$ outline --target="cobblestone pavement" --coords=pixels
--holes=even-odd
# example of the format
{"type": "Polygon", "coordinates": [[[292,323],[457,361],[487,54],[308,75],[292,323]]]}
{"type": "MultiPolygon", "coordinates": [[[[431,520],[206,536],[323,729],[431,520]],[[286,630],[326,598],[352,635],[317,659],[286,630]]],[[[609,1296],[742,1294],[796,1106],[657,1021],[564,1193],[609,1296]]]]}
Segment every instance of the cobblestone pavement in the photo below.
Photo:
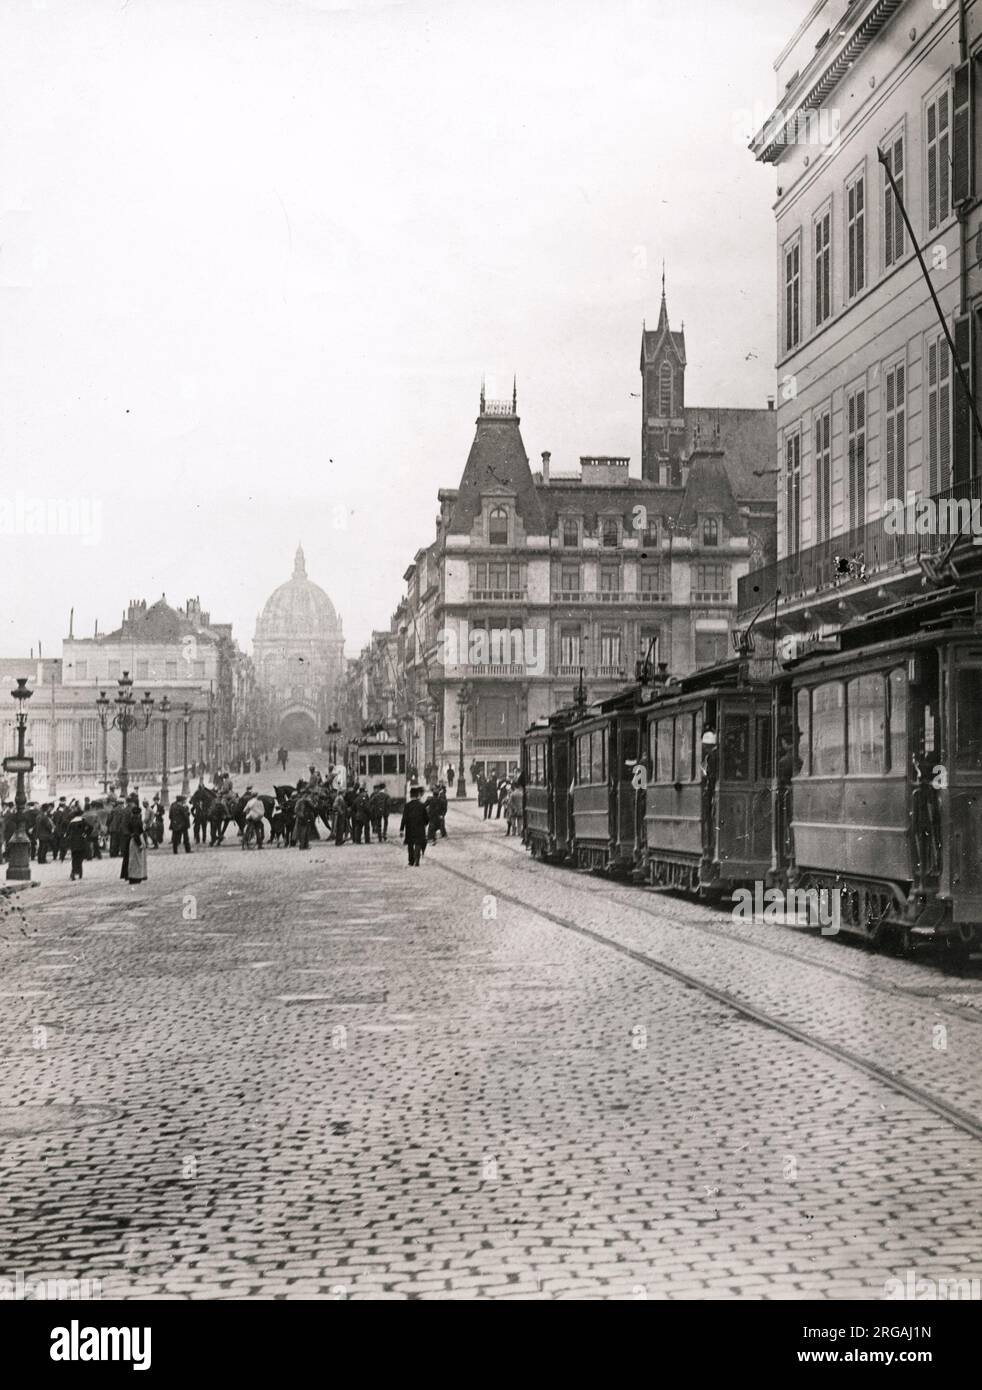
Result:
{"type": "Polygon", "coordinates": [[[767,924],[739,923],[697,905],[531,862],[497,822],[452,803],[448,836],[411,872],[399,844],[240,852],[236,844],[192,855],[150,854],[150,882],[133,889],[118,880],[118,860],[89,864],[82,884],[68,884],[64,865],[6,903],[0,925],[3,1066],[0,1072],[0,1278],[100,1280],[103,1297],[563,1298],[882,1298],[890,1278],[978,1278],[978,1141],[968,1129],[981,1119],[979,975],[950,976],[937,966],[893,959],[767,924]],[[857,1061],[855,1065],[686,982],[692,979],[857,1061]],[[935,1112],[919,1092],[960,1110],[964,1125],[935,1112]]]}

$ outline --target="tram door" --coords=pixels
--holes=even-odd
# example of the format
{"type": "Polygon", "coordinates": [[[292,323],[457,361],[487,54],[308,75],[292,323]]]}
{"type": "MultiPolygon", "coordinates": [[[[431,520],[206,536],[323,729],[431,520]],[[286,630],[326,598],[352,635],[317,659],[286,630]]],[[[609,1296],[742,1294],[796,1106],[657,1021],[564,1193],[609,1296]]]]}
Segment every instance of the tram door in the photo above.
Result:
{"type": "MultiPolygon", "coordinates": [[[[936,880],[943,870],[941,815],[941,795],[948,782],[947,752],[948,740],[945,724],[942,669],[938,651],[927,650],[909,659],[906,672],[908,699],[907,706],[911,809],[910,824],[911,874],[914,882],[920,885],[936,880]]],[[[896,725],[896,711],[891,701],[891,729],[896,725]]]]}
{"type": "Polygon", "coordinates": [[[948,760],[939,759],[936,765],[944,767],[947,775],[933,781],[947,781],[950,824],[951,863],[947,871],[956,921],[977,920],[982,910],[982,754],[982,645],[963,645],[950,648],[951,659],[948,683],[948,760]]]}
{"type": "Polygon", "coordinates": [[[633,768],[639,754],[638,744],[639,722],[637,718],[623,717],[612,722],[610,728],[611,746],[609,760],[610,822],[613,838],[619,845],[628,844],[633,848],[635,837],[635,813],[636,797],[632,782],[633,768]]]}
{"type": "Polygon", "coordinates": [[[570,743],[569,737],[564,734],[550,738],[548,746],[551,763],[548,780],[553,803],[553,815],[554,835],[557,849],[565,846],[570,838],[570,799],[569,788],[571,779],[569,755],[570,743]]]}

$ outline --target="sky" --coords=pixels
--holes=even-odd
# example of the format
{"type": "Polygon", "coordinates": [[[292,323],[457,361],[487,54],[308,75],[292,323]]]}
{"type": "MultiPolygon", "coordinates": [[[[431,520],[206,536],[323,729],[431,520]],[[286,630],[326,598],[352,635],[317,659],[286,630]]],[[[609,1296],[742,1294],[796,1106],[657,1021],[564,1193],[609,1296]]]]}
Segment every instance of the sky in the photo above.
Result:
{"type": "Polygon", "coordinates": [[[810,6],[803,0],[603,0],[348,0],[2,0],[0,7],[0,545],[7,582],[0,617],[0,655],[59,654],[73,608],[76,636],[116,627],[130,599],[200,600],[249,650],[257,616],[272,589],[290,577],[297,542],[342,617],[349,656],[391,618],[412,556],[433,539],[438,487],[457,486],[473,435],[483,374],[491,396],[508,396],[516,373],[523,438],[533,464],[549,448],[554,469],[574,468],[581,454],[629,455],[639,475],[641,322],[657,321],[664,259],[672,326],[686,325],[688,403],[762,407],[774,389],[774,171],[755,164],[746,140],[775,102],[774,58],[810,6]]]}

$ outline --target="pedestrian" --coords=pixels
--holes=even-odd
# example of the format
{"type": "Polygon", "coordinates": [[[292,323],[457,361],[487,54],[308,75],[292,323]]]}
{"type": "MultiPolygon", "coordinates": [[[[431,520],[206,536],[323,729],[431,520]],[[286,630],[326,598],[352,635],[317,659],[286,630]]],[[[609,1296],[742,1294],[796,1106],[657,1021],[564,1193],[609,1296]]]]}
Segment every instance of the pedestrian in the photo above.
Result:
{"type": "Polygon", "coordinates": [[[493,774],[484,780],[481,794],[483,809],[483,818],[486,820],[491,818],[492,810],[497,798],[497,779],[493,774]]]}
{"type": "Polygon", "coordinates": [[[344,844],[348,828],[348,804],[344,793],[339,793],[335,799],[334,808],[334,840],[336,847],[344,844]]]}
{"type": "Polygon", "coordinates": [[[264,804],[258,794],[254,794],[247,803],[244,810],[244,833],[242,839],[242,849],[246,848],[254,834],[257,850],[263,849],[265,808],[264,804]]]}
{"type": "Polygon", "coordinates": [[[82,814],[90,829],[90,834],[87,844],[86,854],[89,859],[101,859],[100,833],[101,827],[99,803],[91,803],[84,808],[82,814]]]}
{"type": "Polygon", "coordinates": [[[510,785],[506,778],[502,778],[497,788],[496,801],[496,813],[495,818],[500,819],[507,795],[510,790],[510,785]]]}
{"type": "Polygon", "coordinates": [[[83,864],[86,856],[88,843],[92,833],[90,826],[84,818],[82,810],[77,802],[72,802],[71,815],[68,821],[66,834],[71,860],[71,881],[81,880],[83,876],[83,864]]]}
{"type": "Polygon", "coordinates": [[[190,813],[184,797],[180,794],[170,808],[169,816],[173,852],[176,856],[182,843],[187,854],[192,852],[189,837],[190,813]]]}
{"type": "Polygon", "coordinates": [[[107,828],[109,836],[109,851],[110,857],[119,857],[123,851],[123,834],[125,814],[125,807],[123,803],[113,798],[107,821],[107,828]]]}
{"type": "Polygon", "coordinates": [[[53,841],[53,824],[50,813],[52,809],[51,803],[46,803],[41,808],[37,823],[38,839],[38,864],[45,864],[53,841]]]}
{"type": "Polygon", "coordinates": [[[295,813],[295,835],[298,849],[308,850],[315,813],[312,800],[309,795],[304,794],[297,798],[295,813]]]}
{"type": "Polygon", "coordinates": [[[451,790],[454,785],[454,779],[455,775],[453,766],[449,764],[447,768],[446,781],[447,785],[451,790]]]}
{"type": "Polygon", "coordinates": [[[388,799],[384,783],[378,783],[371,796],[369,806],[371,827],[374,832],[377,841],[381,841],[386,838],[383,828],[383,819],[387,822],[388,812],[388,799]]]}
{"type": "Polygon", "coordinates": [[[506,835],[521,835],[523,816],[524,797],[521,786],[516,782],[511,788],[508,798],[506,808],[507,824],[506,835]]]}
{"type": "Polygon", "coordinates": [[[422,787],[415,785],[410,788],[410,799],[405,806],[400,825],[400,833],[408,849],[408,866],[420,866],[422,856],[425,852],[427,836],[427,811],[421,800],[422,787]]]}
{"type": "Polygon", "coordinates": [[[136,793],[130,793],[123,810],[121,837],[122,843],[122,860],[120,877],[129,881],[131,885],[145,881],[147,877],[145,839],[139,798],[136,793]]]}
{"type": "Polygon", "coordinates": [[[202,777],[190,800],[193,822],[194,844],[205,846],[207,839],[208,812],[209,806],[210,794],[204,784],[202,777]]]}

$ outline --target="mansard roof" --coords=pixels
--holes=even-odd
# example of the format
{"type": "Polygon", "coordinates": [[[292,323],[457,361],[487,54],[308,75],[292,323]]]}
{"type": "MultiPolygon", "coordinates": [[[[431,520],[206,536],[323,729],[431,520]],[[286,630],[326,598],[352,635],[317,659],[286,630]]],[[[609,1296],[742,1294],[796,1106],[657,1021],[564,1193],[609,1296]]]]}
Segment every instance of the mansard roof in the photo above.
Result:
{"type": "Polygon", "coordinates": [[[118,629],[106,634],[99,634],[98,641],[132,641],[136,643],[171,643],[191,634],[210,642],[216,639],[207,627],[200,625],[169,605],[162,597],[148,607],[144,604],[132,604],[118,629]]]}
{"type": "Polygon", "coordinates": [[[477,419],[475,435],[453,505],[448,530],[452,534],[469,534],[482,509],[482,495],[514,495],[516,510],[528,535],[546,534],[546,524],[542,506],[536,491],[520,429],[520,421],[513,408],[508,414],[494,402],[489,402],[477,419]]]}
{"type": "Polygon", "coordinates": [[[723,450],[719,448],[698,450],[689,458],[686,482],[677,518],[680,528],[696,526],[699,515],[722,515],[728,534],[746,534],[746,525],[734,496],[723,450]]]}
{"type": "Polygon", "coordinates": [[[776,461],[776,412],[770,409],[685,406],[686,427],[684,449],[690,455],[699,449],[722,450],[725,455],[725,469],[734,497],[742,504],[776,501],[776,480],[773,471],[776,461]]]}

